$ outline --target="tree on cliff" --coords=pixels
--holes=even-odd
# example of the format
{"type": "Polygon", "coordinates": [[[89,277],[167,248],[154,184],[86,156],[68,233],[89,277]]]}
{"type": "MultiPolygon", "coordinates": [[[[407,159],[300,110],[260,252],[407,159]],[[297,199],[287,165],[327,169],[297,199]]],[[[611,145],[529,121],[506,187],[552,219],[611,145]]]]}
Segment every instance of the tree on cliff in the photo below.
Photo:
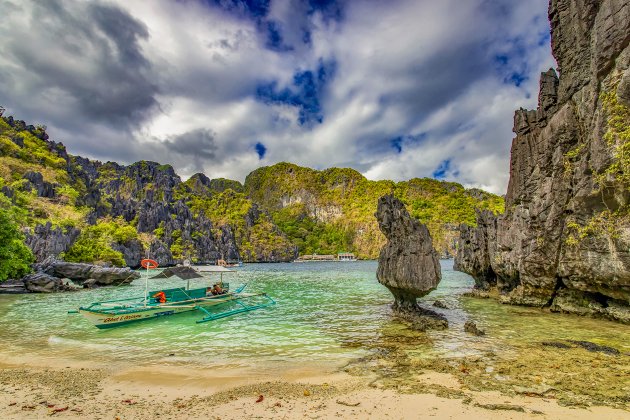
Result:
{"type": "Polygon", "coordinates": [[[0,194],[0,282],[7,280],[9,278],[19,278],[30,272],[30,264],[35,260],[31,251],[24,243],[24,237],[20,231],[17,220],[19,216],[16,212],[16,208],[12,206],[9,200],[2,194],[0,194]]]}

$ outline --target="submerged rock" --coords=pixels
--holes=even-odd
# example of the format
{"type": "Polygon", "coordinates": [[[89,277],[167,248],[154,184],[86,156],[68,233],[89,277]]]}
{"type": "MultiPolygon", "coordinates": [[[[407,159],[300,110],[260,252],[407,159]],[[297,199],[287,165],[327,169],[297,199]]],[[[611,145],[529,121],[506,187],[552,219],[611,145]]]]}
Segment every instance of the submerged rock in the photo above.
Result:
{"type": "Polygon", "coordinates": [[[544,341],[540,343],[546,347],[553,347],[561,349],[569,349],[572,347],[569,345],[561,342],[549,341],[544,341]]]}
{"type": "Polygon", "coordinates": [[[436,300],[435,302],[434,300],[433,306],[438,308],[445,309],[450,309],[444,302],[440,300],[436,300]]]}
{"type": "Polygon", "coordinates": [[[605,353],[611,355],[618,355],[620,354],[619,350],[608,346],[600,345],[588,341],[570,340],[566,340],[569,342],[585,349],[591,352],[600,352],[605,353]]]}
{"type": "MultiPolygon", "coordinates": [[[[409,318],[428,316],[438,320],[436,325],[430,327],[444,327],[448,325],[444,317],[434,312],[419,307],[416,301],[418,297],[424,296],[436,288],[441,279],[441,271],[438,254],[432,245],[432,240],[427,227],[411,217],[405,208],[403,203],[392,195],[387,195],[379,199],[376,216],[381,230],[387,238],[387,242],[380,252],[377,274],[378,281],[389,289],[394,296],[395,301],[392,307],[396,314],[409,318]]],[[[426,320],[420,324],[428,324],[426,320]]]]}
{"type": "Polygon", "coordinates": [[[481,336],[486,335],[484,331],[479,329],[476,324],[472,321],[466,321],[465,325],[464,326],[464,331],[474,335],[477,336],[481,336]]]}

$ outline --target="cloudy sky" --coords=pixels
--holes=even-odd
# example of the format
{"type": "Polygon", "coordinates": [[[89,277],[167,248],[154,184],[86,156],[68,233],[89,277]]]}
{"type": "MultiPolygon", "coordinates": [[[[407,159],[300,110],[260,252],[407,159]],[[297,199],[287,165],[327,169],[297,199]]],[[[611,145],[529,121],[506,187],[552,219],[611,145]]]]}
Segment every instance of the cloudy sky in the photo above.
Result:
{"type": "Polygon", "coordinates": [[[287,161],[319,169],[335,166],[353,167],[371,179],[405,179],[428,176],[504,193],[508,178],[513,110],[535,107],[540,72],[556,65],[550,53],[546,0],[257,0],[117,0],[111,1],[49,0],[0,0],[0,103],[9,114],[33,124],[46,124],[52,139],[63,142],[72,154],[127,163],[142,159],[172,164],[184,179],[197,172],[241,180],[256,167],[287,161]]]}

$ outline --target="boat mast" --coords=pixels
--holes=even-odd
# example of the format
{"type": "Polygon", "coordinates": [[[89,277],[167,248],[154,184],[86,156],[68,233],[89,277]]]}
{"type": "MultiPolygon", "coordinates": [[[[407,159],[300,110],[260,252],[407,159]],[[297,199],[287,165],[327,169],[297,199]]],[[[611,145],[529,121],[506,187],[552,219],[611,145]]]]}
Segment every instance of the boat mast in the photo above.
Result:
{"type": "Polygon", "coordinates": [[[148,277],[149,269],[148,264],[146,268],[145,266],[145,291],[144,296],[145,296],[144,300],[144,304],[145,308],[147,306],[148,298],[148,277]]]}
{"type": "Polygon", "coordinates": [[[144,306],[146,307],[148,303],[148,286],[149,270],[158,268],[158,263],[155,261],[148,258],[141,260],[141,267],[145,268],[145,285],[144,302],[144,306]]]}

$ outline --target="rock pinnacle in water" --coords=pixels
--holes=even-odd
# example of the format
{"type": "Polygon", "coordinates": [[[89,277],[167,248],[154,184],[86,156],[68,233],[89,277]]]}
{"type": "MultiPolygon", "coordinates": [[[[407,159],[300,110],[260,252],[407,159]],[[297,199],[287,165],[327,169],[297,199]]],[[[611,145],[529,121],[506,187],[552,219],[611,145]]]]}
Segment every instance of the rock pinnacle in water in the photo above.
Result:
{"type": "MultiPolygon", "coordinates": [[[[432,244],[432,240],[427,227],[411,217],[405,208],[403,203],[392,195],[386,195],[379,199],[376,215],[380,229],[388,240],[385,246],[381,249],[377,274],[378,281],[389,289],[394,296],[395,300],[393,307],[395,313],[406,318],[414,318],[418,315],[427,315],[440,318],[435,312],[419,308],[416,299],[425,295],[436,288],[441,279],[441,270],[438,255],[432,244]]],[[[442,318],[439,323],[441,327],[446,326],[446,320],[442,318]]]]}

